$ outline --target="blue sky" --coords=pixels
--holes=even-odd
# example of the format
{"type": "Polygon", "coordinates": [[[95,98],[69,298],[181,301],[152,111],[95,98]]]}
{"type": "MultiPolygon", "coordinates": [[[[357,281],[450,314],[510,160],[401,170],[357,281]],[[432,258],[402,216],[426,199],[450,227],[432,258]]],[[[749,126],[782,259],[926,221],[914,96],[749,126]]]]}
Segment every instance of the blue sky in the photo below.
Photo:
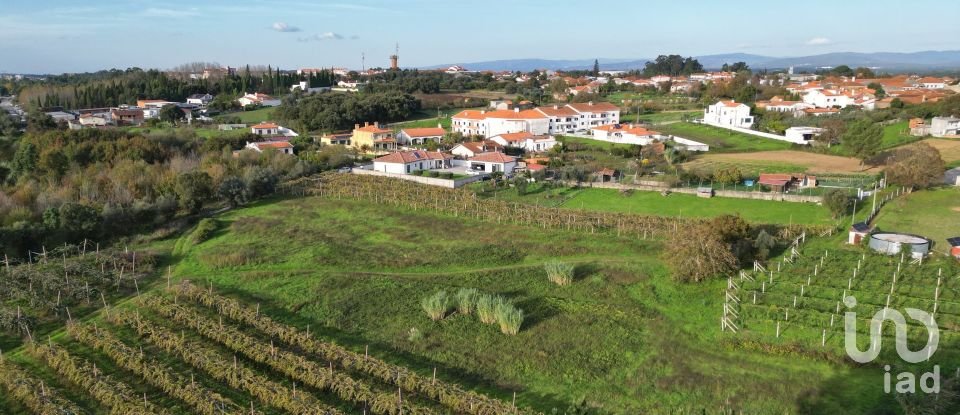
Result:
{"type": "Polygon", "coordinates": [[[600,1],[528,0],[344,0],[322,1],[292,0],[3,0],[0,9],[0,72],[60,73],[125,67],[166,68],[192,61],[218,62],[226,65],[269,64],[283,68],[341,66],[359,68],[361,52],[366,54],[367,66],[385,66],[396,42],[400,43],[401,67],[520,58],[571,59],[595,58],[645,58],[668,53],[695,55],[740,52],[777,56],[798,56],[841,51],[869,52],[880,51],[960,50],[960,26],[941,17],[960,17],[960,2],[953,0],[874,1],[846,0],[786,2],[689,0],[677,1],[604,0],[600,1]]]}

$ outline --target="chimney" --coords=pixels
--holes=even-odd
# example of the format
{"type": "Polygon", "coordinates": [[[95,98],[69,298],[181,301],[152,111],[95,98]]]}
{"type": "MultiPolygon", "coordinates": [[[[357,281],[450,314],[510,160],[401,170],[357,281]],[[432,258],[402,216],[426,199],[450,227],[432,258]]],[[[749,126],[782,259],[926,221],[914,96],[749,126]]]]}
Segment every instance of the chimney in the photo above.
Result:
{"type": "Polygon", "coordinates": [[[438,123],[437,125],[438,127],[436,128],[443,128],[441,123],[438,123]]]}
{"type": "Polygon", "coordinates": [[[485,114],[486,111],[485,110],[481,110],[480,113],[481,115],[485,114]]]}
{"type": "Polygon", "coordinates": [[[558,110],[559,108],[559,106],[555,104],[554,103],[553,108],[554,110],[558,110]]]}
{"type": "Polygon", "coordinates": [[[588,104],[588,106],[593,106],[593,101],[589,101],[588,104]]]}
{"type": "Polygon", "coordinates": [[[359,123],[355,124],[355,125],[354,129],[358,129],[360,128],[360,124],[359,123]]]}
{"type": "Polygon", "coordinates": [[[519,113],[520,112],[520,108],[519,107],[515,107],[514,110],[515,113],[519,113]]]}

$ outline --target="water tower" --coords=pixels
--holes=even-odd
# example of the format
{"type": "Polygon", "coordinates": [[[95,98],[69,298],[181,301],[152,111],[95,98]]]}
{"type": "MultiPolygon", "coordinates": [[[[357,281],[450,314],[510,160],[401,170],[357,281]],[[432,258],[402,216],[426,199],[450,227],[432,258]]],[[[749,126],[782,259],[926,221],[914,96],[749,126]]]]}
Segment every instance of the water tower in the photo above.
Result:
{"type": "Polygon", "coordinates": [[[398,70],[399,68],[399,46],[397,43],[395,54],[391,55],[390,58],[390,69],[394,70],[398,70]]]}

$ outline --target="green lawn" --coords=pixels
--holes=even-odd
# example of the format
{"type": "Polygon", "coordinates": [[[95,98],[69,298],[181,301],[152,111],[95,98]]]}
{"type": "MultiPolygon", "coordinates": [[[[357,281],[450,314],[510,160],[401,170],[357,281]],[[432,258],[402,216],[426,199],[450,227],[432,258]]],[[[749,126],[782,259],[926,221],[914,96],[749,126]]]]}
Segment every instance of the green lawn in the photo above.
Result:
{"type": "Polygon", "coordinates": [[[242,123],[251,124],[273,120],[274,107],[266,107],[248,111],[243,111],[226,114],[223,115],[238,117],[242,123]]]}
{"type": "MultiPolygon", "coordinates": [[[[427,375],[436,366],[441,377],[511,400],[510,389],[518,390],[517,403],[547,412],[584,399],[596,414],[643,413],[713,413],[719,408],[746,413],[866,413],[881,406],[882,392],[867,372],[814,359],[739,349],[715,327],[725,281],[686,285],[673,283],[658,258],[659,242],[490,223],[369,203],[308,198],[264,203],[220,215],[221,228],[212,239],[195,246],[180,243],[173,275],[202,283],[213,281],[220,291],[260,304],[265,312],[302,327],[308,323],[318,335],[362,352],[366,344],[376,356],[412,367],[427,375]],[[441,289],[452,293],[463,286],[506,296],[527,313],[520,334],[508,337],[468,316],[452,315],[439,322],[431,322],[420,308],[420,299],[441,289]],[[555,258],[578,266],[574,284],[559,288],[546,280],[542,263],[555,258]],[[408,335],[413,327],[422,334],[418,339],[408,335]],[[841,378],[845,388],[833,386],[841,378]]],[[[590,199],[602,204],[604,199],[587,190],[590,199]]],[[[669,200],[697,203],[674,195],[669,200]]]]}
{"type": "Polygon", "coordinates": [[[922,137],[915,137],[910,135],[908,121],[901,121],[885,126],[881,146],[882,149],[887,149],[895,147],[922,139],[922,137]]]}
{"type": "Polygon", "coordinates": [[[949,248],[946,243],[946,238],[960,236],[960,188],[952,187],[939,189],[918,191],[895,200],[889,203],[883,208],[875,221],[876,225],[882,230],[902,232],[917,234],[931,239],[934,243],[934,249],[945,253],[949,248]]]}
{"type": "Polygon", "coordinates": [[[706,125],[681,122],[657,127],[661,132],[709,144],[711,152],[741,152],[764,151],[792,149],[793,145],[787,142],[764,138],[706,125]]]}
{"type": "Polygon", "coordinates": [[[787,224],[791,223],[808,224],[829,224],[833,222],[825,208],[812,203],[799,203],[716,197],[707,199],[687,194],[672,194],[663,197],[659,192],[638,191],[624,197],[618,190],[608,189],[584,189],[562,204],[566,208],[621,212],[674,217],[712,217],[724,214],[738,214],[748,221],[756,223],[787,224]]]}
{"type": "MultiPolygon", "coordinates": [[[[641,114],[639,118],[641,122],[657,125],[663,123],[670,123],[679,122],[686,118],[688,119],[697,118],[702,115],[702,111],[692,111],[677,110],[673,111],[667,111],[645,114],[641,114]]],[[[636,122],[637,118],[636,114],[624,112],[625,113],[621,113],[621,122],[636,122]]]]}

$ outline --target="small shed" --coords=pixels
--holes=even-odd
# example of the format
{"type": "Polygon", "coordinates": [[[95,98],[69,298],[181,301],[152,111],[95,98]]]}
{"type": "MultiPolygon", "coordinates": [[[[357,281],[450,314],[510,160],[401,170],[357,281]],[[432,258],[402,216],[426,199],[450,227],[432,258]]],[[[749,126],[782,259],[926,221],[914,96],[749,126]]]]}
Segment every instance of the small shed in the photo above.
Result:
{"type": "Polygon", "coordinates": [[[697,192],[697,196],[703,198],[712,198],[714,194],[714,192],[713,188],[709,187],[698,187],[697,192]]]}
{"type": "Polygon", "coordinates": [[[615,170],[607,168],[600,169],[595,174],[599,182],[612,182],[616,180],[618,176],[618,172],[615,170]]]}
{"type": "Polygon", "coordinates": [[[859,222],[852,225],[849,230],[848,244],[855,245],[859,245],[863,239],[869,235],[870,231],[869,225],[863,222],[859,222]]]}
{"type": "Polygon", "coordinates": [[[960,237],[954,237],[946,239],[951,248],[950,251],[950,255],[960,260],[960,237]]]}

